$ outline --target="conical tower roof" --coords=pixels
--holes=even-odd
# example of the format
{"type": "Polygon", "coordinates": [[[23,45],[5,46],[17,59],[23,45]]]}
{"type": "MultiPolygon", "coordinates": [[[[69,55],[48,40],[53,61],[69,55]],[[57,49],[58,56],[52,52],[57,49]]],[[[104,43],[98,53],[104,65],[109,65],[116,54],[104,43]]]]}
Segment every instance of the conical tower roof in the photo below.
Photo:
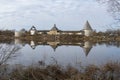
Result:
{"type": "Polygon", "coordinates": [[[85,42],[84,43],[83,49],[87,57],[89,53],[92,48],[92,42],[87,41],[85,42]]]}
{"type": "Polygon", "coordinates": [[[84,51],[86,56],[88,56],[89,53],[92,47],[88,48],[83,48],[84,51]]]}
{"type": "Polygon", "coordinates": [[[30,30],[36,30],[35,26],[32,26],[30,30]]]}
{"type": "Polygon", "coordinates": [[[56,26],[56,24],[54,24],[53,28],[50,30],[58,31],[59,30],[56,26]]]}
{"type": "Polygon", "coordinates": [[[50,45],[54,50],[55,51],[58,46],[59,45],[50,45]]]}
{"type": "Polygon", "coordinates": [[[35,28],[34,24],[32,27],[33,28],[35,28]]]}
{"type": "Polygon", "coordinates": [[[84,27],[84,30],[92,30],[91,26],[87,20],[84,27]]]}
{"type": "Polygon", "coordinates": [[[31,48],[34,49],[37,47],[35,45],[31,45],[31,48]]]}

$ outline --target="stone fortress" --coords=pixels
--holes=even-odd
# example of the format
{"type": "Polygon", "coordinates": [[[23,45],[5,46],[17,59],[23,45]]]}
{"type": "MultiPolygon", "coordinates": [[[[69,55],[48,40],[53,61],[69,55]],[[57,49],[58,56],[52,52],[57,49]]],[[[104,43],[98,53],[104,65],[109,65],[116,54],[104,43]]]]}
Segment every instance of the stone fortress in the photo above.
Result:
{"type": "MultiPolygon", "coordinates": [[[[37,34],[39,35],[43,34],[50,35],[66,35],[64,34],[69,35],[78,35],[91,36],[93,35],[93,28],[92,30],[91,26],[87,20],[86,22],[83,29],[82,30],[74,31],[65,31],[59,30],[56,26],[56,25],[55,23],[51,30],[37,30],[33,25],[30,29],[29,32],[31,36],[33,36],[37,34]]],[[[21,31],[15,31],[15,37],[21,37],[21,35],[25,33],[25,30],[22,29],[21,31]]]]}
{"type": "MultiPolygon", "coordinates": [[[[82,41],[76,42],[71,42],[67,41],[67,42],[62,41],[62,42],[58,40],[50,41],[51,40],[43,41],[37,41],[37,42],[33,40],[28,40],[28,42],[23,41],[18,38],[22,36],[21,35],[25,33],[25,30],[20,30],[22,31],[15,32],[15,44],[22,44],[24,46],[25,44],[29,44],[33,50],[34,49],[38,46],[41,45],[48,45],[52,47],[54,51],[55,51],[57,47],[64,45],[69,46],[78,46],[82,47],[85,54],[87,56],[92,48],[92,46],[93,46],[91,42],[87,41],[83,42],[85,41],[80,42],[82,41]]],[[[55,36],[66,35],[71,36],[71,35],[75,36],[73,35],[82,36],[80,35],[89,37],[93,35],[93,30],[90,25],[88,21],[86,21],[86,22],[83,29],[82,30],[74,31],[65,31],[59,30],[56,26],[56,24],[54,24],[53,28],[50,30],[38,30],[33,26],[31,27],[29,31],[28,31],[30,36],[33,37],[37,34],[38,35],[51,35],[55,36]]]]}

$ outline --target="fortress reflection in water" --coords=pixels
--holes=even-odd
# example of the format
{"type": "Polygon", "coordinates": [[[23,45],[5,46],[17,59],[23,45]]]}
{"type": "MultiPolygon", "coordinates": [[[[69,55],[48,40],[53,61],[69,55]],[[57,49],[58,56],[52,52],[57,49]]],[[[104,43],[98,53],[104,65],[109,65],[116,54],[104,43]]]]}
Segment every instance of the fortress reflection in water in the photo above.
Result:
{"type": "Polygon", "coordinates": [[[38,46],[40,45],[44,45],[51,46],[55,52],[56,50],[59,46],[64,46],[62,45],[69,46],[81,46],[79,47],[83,48],[83,50],[86,56],[87,56],[92,48],[93,45],[92,42],[88,41],[82,42],[65,42],[53,41],[41,42],[37,42],[33,40],[29,41],[23,41],[19,39],[15,39],[14,43],[17,44],[21,44],[19,45],[26,46],[24,45],[29,44],[32,49],[34,49],[38,46]]]}

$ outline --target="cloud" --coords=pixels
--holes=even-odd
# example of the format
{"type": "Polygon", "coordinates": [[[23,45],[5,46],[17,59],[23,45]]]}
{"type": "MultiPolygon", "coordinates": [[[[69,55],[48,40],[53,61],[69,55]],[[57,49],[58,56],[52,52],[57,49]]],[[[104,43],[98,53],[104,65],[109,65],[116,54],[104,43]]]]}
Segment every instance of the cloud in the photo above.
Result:
{"type": "MultiPolygon", "coordinates": [[[[93,24],[93,25],[106,24],[110,23],[112,19],[106,12],[106,8],[102,6],[101,6],[96,2],[93,0],[0,0],[1,1],[0,6],[0,25],[4,26],[8,26],[7,28],[11,28],[11,27],[8,27],[12,25],[14,26],[13,28],[17,28],[15,27],[17,26],[22,26],[35,24],[38,26],[46,26],[43,28],[47,29],[49,25],[56,23],[60,25],[68,26],[70,27],[61,27],[62,29],[66,28],[65,29],[71,28],[72,30],[73,28],[72,26],[76,26],[74,27],[76,29],[80,29],[79,25],[80,26],[84,24],[82,23],[86,21],[86,20],[90,20],[93,24]],[[105,17],[107,18],[103,20],[101,19],[105,17]],[[99,18],[101,20],[96,20],[99,18]],[[108,20],[109,19],[111,20],[108,20]],[[99,24],[96,24],[97,23],[99,24]]],[[[20,28],[22,27],[18,27],[20,28]]]]}
{"type": "Polygon", "coordinates": [[[3,1],[3,5],[1,1],[1,9],[0,13],[2,13],[7,12],[12,14],[16,12],[19,14],[19,12],[25,12],[23,13],[33,12],[37,12],[39,13],[40,11],[44,13],[51,14],[57,14],[65,12],[75,11],[77,12],[81,6],[81,5],[84,6],[84,2],[81,0],[82,1],[78,0],[68,0],[70,1],[66,0],[11,0],[13,1],[11,4],[11,2],[7,0],[8,1],[3,1]]]}

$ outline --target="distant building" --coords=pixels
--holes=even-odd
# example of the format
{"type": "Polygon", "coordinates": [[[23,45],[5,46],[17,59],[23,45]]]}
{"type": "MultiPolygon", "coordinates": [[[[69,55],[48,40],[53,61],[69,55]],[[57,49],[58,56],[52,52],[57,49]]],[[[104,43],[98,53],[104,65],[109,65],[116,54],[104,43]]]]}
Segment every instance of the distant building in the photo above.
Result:
{"type": "Polygon", "coordinates": [[[26,30],[24,29],[19,30],[21,31],[15,31],[15,37],[19,37],[23,36],[26,32],[26,30]]]}
{"type": "Polygon", "coordinates": [[[21,33],[19,31],[15,31],[15,37],[20,37],[21,35],[21,33]]]}
{"type": "Polygon", "coordinates": [[[30,30],[29,29],[30,35],[35,35],[37,30],[36,29],[33,25],[30,30]]]}
{"type": "Polygon", "coordinates": [[[60,30],[56,27],[56,24],[54,24],[53,28],[48,32],[47,33],[47,34],[52,35],[56,35],[60,34],[60,30]]]}
{"type": "Polygon", "coordinates": [[[92,36],[93,34],[93,30],[90,25],[88,21],[86,21],[85,25],[83,31],[84,29],[84,35],[87,36],[92,36]]]}
{"type": "MultiPolygon", "coordinates": [[[[31,36],[38,34],[38,35],[42,34],[55,35],[78,35],[91,36],[93,35],[93,30],[90,25],[88,21],[86,21],[85,25],[83,30],[73,31],[65,31],[59,30],[56,26],[56,25],[55,23],[51,30],[38,30],[33,26],[31,27],[29,31],[30,35],[33,35],[31,36]]],[[[23,29],[22,31],[16,32],[15,33],[15,37],[19,37],[23,35],[21,34],[24,34],[25,31],[23,29]]]]}
{"type": "Polygon", "coordinates": [[[71,35],[84,35],[84,31],[80,30],[78,31],[61,31],[60,34],[64,34],[71,35]]]}

